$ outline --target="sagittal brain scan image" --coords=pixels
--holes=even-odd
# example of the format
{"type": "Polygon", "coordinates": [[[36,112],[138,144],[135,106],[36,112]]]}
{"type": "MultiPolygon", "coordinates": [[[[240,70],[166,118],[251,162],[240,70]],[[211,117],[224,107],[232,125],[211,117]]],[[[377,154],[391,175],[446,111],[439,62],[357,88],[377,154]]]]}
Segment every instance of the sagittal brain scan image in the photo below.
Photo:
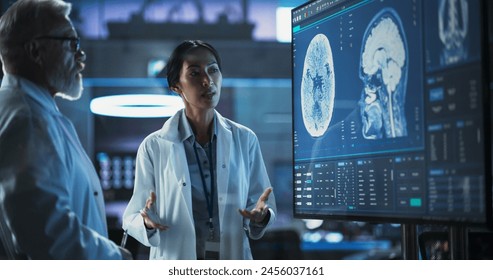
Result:
{"type": "Polygon", "coordinates": [[[441,56],[441,61],[442,65],[448,65],[463,60],[467,58],[467,48],[465,44],[466,37],[468,33],[468,23],[469,19],[468,8],[468,0],[440,0],[438,14],[438,27],[439,37],[443,45],[443,48],[441,56]]]}
{"type": "Polygon", "coordinates": [[[406,85],[407,81],[407,46],[404,31],[398,14],[392,9],[385,9],[373,18],[364,35],[361,54],[360,71],[360,77],[363,82],[364,86],[360,103],[361,117],[363,125],[362,132],[364,138],[373,139],[402,137],[407,135],[405,108],[406,85]]]}
{"type": "Polygon", "coordinates": [[[328,38],[322,34],[317,34],[311,41],[308,47],[304,61],[303,76],[301,84],[301,105],[304,125],[309,134],[313,137],[322,137],[327,130],[331,121],[334,105],[335,88],[334,77],[334,69],[331,46],[328,38]]]}

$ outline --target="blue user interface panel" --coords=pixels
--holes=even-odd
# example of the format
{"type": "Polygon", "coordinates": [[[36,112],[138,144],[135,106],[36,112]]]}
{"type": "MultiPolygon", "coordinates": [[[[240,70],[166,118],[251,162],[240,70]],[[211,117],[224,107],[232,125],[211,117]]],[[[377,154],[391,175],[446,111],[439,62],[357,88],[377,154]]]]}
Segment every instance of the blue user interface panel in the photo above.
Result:
{"type": "Polygon", "coordinates": [[[484,58],[488,46],[485,42],[482,8],[486,3],[479,0],[450,1],[446,0],[321,0],[310,2],[292,10],[293,101],[294,213],[296,217],[304,217],[407,222],[487,223],[491,212],[491,161],[490,152],[488,78],[484,58]]]}

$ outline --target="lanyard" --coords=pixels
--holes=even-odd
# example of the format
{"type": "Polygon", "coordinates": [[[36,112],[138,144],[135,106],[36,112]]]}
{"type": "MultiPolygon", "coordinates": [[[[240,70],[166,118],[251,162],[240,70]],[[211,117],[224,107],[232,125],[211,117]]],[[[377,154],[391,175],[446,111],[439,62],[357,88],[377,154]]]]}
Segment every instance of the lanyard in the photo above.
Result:
{"type": "Polygon", "coordinates": [[[208,221],[209,229],[209,239],[212,240],[214,239],[213,213],[213,209],[214,187],[214,176],[212,152],[213,146],[211,141],[208,149],[209,153],[208,157],[210,164],[209,163],[211,188],[210,195],[207,189],[205,179],[200,160],[198,155],[196,146],[196,142],[193,143],[194,152],[195,154],[196,160],[198,164],[199,170],[201,176],[202,184],[206,200],[207,208],[209,216],[209,223],[208,221]]]}

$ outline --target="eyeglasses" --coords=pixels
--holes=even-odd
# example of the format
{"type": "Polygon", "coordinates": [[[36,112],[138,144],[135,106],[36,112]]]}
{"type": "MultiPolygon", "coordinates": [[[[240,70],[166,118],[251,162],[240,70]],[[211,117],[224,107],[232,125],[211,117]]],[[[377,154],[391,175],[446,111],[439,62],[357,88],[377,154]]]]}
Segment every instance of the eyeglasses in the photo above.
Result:
{"type": "Polygon", "coordinates": [[[73,52],[79,52],[80,50],[80,38],[78,37],[72,37],[54,36],[42,36],[34,38],[36,40],[53,40],[66,41],[70,41],[70,47],[73,52]]]}

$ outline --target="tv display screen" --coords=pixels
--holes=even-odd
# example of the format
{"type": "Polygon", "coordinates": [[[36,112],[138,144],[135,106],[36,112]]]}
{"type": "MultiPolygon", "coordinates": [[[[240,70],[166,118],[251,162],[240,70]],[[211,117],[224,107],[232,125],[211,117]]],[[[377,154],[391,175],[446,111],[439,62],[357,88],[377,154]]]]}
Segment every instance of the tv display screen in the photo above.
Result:
{"type": "Polygon", "coordinates": [[[307,3],[292,10],[293,138],[293,199],[294,217],[410,223],[434,223],[489,224],[491,219],[491,178],[489,74],[486,10],[487,1],[475,0],[318,0],[307,3]]]}

